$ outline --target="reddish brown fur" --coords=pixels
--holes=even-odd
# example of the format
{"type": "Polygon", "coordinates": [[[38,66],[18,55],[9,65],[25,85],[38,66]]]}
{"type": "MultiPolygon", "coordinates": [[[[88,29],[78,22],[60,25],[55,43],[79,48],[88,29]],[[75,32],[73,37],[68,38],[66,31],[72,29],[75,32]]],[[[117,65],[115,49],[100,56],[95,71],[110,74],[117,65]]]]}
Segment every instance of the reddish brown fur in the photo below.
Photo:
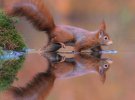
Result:
{"type": "Polygon", "coordinates": [[[13,16],[25,16],[38,30],[45,31],[52,31],[54,29],[55,25],[52,17],[50,13],[47,9],[45,5],[44,4],[43,0],[22,0],[19,2],[17,2],[13,4],[11,8],[7,7],[6,10],[7,14],[13,16]]]}

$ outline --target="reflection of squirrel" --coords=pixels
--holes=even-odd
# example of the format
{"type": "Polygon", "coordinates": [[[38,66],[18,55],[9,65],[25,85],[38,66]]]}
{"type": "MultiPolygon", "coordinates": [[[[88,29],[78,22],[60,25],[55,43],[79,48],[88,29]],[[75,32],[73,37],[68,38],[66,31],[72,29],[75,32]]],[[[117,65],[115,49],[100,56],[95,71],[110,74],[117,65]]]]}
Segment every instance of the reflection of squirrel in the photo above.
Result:
{"type": "Polygon", "coordinates": [[[90,55],[75,55],[75,57],[71,58],[66,58],[65,61],[61,62],[60,62],[63,58],[62,56],[55,53],[46,53],[48,54],[44,55],[48,60],[49,64],[48,71],[37,74],[35,78],[33,78],[31,82],[30,82],[24,87],[12,87],[7,91],[10,91],[12,93],[14,100],[45,100],[48,96],[53,87],[56,78],[60,78],[64,79],[68,78],[77,77],[87,74],[95,72],[95,73],[99,73],[103,82],[105,81],[106,76],[106,72],[109,68],[110,66],[110,62],[111,60],[106,58],[102,59],[94,57],[90,55]]]}
{"type": "Polygon", "coordinates": [[[49,47],[48,51],[55,51],[62,47],[65,47],[65,45],[71,45],[71,44],[75,45],[75,50],[78,51],[82,50],[83,49],[90,48],[94,46],[104,45],[108,45],[112,44],[112,42],[109,36],[106,32],[106,27],[105,22],[102,22],[100,26],[99,30],[92,32],[79,28],[70,26],[62,25],[55,25],[55,24],[51,15],[44,4],[43,0],[22,0],[20,1],[15,3],[10,7],[6,7],[6,11],[8,15],[17,16],[25,16],[38,30],[42,31],[46,31],[50,38],[50,44],[52,43],[54,44],[49,47]]]}
{"type": "Polygon", "coordinates": [[[48,60],[53,68],[52,67],[52,71],[56,77],[64,79],[69,78],[75,77],[79,77],[79,76],[91,73],[99,73],[99,74],[101,77],[102,82],[104,82],[106,77],[106,72],[109,68],[111,63],[112,63],[112,60],[108,58],[100,58],[100,57],[98,58],[94,56],[87,54],[78,54],[76,55],[72,58],[64,58],[64,59],[63,61],[63,56],[60,55],[55,53],[48,53],[44,55],[48,60]]]}

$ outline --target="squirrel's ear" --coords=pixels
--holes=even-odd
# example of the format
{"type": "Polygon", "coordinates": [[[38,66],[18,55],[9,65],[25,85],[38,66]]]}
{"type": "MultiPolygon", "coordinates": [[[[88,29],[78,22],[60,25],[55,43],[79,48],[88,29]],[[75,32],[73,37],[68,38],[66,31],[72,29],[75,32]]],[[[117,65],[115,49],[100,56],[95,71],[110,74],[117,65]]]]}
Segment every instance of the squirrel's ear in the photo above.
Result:
{"type": "Polygon", "coordinates": [[[101,24],[100,25],[100,30],[101,30],[105,31],[106,29],[106,24],[104,20],[103,20],[101,24]]]}
{"type": "Polygon", "coordinates": [[[99,74],[102,82],[104,83],[106,79],[106,74],[102,67],[100,65],[99,70],[99,74]]]}
{"type": "Polygon", "coordinates": [[[104,36],[104,33],[101,29],[100,32],[98,34],[98,38],[100,38],[104,36]]]}

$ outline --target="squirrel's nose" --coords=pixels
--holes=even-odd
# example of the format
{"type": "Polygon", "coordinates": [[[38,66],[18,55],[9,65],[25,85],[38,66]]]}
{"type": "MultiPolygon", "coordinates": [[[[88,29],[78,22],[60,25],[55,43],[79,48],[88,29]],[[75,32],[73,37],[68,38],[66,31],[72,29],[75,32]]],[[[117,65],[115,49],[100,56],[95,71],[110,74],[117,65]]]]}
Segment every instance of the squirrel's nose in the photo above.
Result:
{"type": "Polygon", "coordinates": [[[107,45],[112,45],[113,43],[113,41],[109,41],[108,40],[107,45]]]}
{"type": "Polygon", "coordinates": [[[114,60],[110,59],[105,60],[110,64],[114,63],[113,62],[113,61],[114,60]]]}

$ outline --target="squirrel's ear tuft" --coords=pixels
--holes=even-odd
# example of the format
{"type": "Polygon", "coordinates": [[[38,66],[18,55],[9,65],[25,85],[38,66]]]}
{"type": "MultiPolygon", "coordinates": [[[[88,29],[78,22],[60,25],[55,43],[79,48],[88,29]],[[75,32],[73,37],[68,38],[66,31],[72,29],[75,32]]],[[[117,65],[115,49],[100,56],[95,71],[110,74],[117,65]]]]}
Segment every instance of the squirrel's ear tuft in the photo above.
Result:
{"type": "Polygon", "coordinates": [[[101,24],[100,25],[100,30],[101,30],[105,31],[106,29],[106,24],[104,20],[103,20],[101,24]]]}

